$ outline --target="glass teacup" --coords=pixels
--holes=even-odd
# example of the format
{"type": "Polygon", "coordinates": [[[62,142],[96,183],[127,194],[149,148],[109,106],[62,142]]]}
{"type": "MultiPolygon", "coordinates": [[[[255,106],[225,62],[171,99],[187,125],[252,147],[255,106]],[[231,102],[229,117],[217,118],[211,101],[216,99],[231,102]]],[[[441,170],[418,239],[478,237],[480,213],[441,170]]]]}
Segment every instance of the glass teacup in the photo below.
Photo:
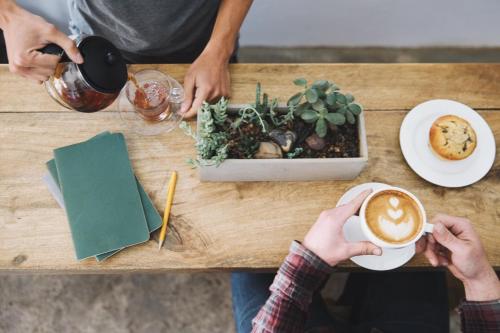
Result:
{"type": "Polygon", "coordinates": [[[169,132],[178,126],[183,117],[180,111],[182,103],[184,99],[184,92],[182,86],[174,79],[165,73],[155,70],[141,70],[134,74],[129,74],[129,79],[124,88],[118,104],[118,109],[120,112],[120,116],[128,127],[138,133],[145,135],[157,135],[162,133],[169,132]]]}

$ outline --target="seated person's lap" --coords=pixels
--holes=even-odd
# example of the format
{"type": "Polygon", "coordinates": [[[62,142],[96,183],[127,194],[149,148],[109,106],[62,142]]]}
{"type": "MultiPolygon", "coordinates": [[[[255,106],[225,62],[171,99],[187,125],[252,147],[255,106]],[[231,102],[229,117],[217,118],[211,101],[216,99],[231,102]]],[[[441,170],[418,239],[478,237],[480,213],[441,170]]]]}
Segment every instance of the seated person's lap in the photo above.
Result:
{"type": "MultiPolygon", "coordinates": [[[[445,272],[368,272],[364,273],[351,273],[343,293],[338,304],[350,306],[351,310],[350,321],[351,330],[355,332],[369,332],[375,327],[385,332],[398,332],[404,329],[405,332],[421,332],[424,328],[427,333],[438,332],[448,332],[448,308],[445,272]]],[[[275,274],[251,273],[233,273],[231,277],[232,287],[233,311],[238,332],[250,332],[252,328],[251,322],[270,295],[269,288],[273,281],[275,274]]],[[[315,327],[330,326],[341,332],[346,331],[346,324],[330,316],[323,301],[317,294],[310,307],[306,328],[310,329],[315,327]]]]}

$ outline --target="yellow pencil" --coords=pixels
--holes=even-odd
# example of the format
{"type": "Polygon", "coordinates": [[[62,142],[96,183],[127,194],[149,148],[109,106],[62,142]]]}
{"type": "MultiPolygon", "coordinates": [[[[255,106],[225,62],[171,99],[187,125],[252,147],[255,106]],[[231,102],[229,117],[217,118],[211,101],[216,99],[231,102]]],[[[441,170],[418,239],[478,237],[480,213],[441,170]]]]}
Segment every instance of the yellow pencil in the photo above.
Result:
{"type": "Polygon", "coordinates": [[[177,172],[173,171],[170,179],[167,196],[162,226],[160,233],[159,241],[159,245],[158,249],[160,250],[162,246],[165,239],[166,235],[167,226],[172,205],[173,201],[176,184],[177,178],[177,172]]]}

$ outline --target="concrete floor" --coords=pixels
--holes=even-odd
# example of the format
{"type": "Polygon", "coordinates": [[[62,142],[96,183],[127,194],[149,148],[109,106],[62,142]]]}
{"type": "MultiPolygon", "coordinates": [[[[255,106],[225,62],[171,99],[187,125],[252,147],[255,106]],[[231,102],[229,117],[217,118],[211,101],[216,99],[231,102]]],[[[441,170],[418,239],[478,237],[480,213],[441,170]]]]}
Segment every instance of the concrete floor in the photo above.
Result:
{"type": "Polygon", "coordinates": [[[104,276],[100,275],[44,276],[7,275],[0,276],[0,332],[18,333],[33,332],[42,333],[65,332],[107,332],[111,333],[140,332],[235,332],[232,317],[228,274],[216,273],[204,273],[202,274],[141,274],[104,276]]]}
{"type": "MultiPolygon", "coordinates": [[[[231,307],[229,276],[227,273],[207,273],[189,274],[169,273],[148,275],[141,274],[105,276],[99,275],[48,276],[0,275],[0,332],[16,333],[21,332],[174,332],[234,332],[234,328],[231,307]]],[[[242,48],[240,54],[240,62],[444,62],[500,62],[500,49],[386,49],[360,48],[354,49],[338,48],[290,49],[242,48]]],[[[456,282],[451,285],[453,303],[461,296],[461,288],[456,282]]],[[[452,332],[458,332],[457,317],[454,313],[451,317],[452,332]]],[[[342,276],[332,279],[334,285],[341,285],[342,276]]]]}
{"type": "MultiPolygon", "coordinates": [[[[181,332],[185,333],[206,332],[231,333],[235,332],[231,306],[229,273],[167,273],[163,274],[93,275],[46,276],[40,275],[0,275],[0,333],[51,333],[55,332],[88,333],[101,332],[118,333],[181,332]]],[[[333,314],[344,319],[346,315],[345,308],[334,308],[335,301],[340,295],[348,275],[347,273],[334,273],[321,293],[333,314]]],[[[459,332],[459,317],[453,309],[458,302],[456,296],[462,294],[461,286],[452,281],[451,288],[450,332],[459,332]]]]}

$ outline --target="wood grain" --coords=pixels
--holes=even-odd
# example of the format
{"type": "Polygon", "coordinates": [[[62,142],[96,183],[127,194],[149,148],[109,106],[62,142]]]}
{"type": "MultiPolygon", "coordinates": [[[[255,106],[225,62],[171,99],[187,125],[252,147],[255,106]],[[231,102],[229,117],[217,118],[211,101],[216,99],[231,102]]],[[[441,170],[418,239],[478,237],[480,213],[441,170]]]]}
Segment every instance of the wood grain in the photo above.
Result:
{"type": "MultiPolygon", "coordinates": [[[[366,112],[366,122],[370,158],[367,167],[356,180],[306,183],[200,183],[196,171],[185,164],[185,159],[194,155],[193,142],[179,131],[151,138],[137,135],[126,130],[120,122],[116,112],[105,111],[90,115],[73,112],[32,113],[19,101],[9,107],[22,113],[0,113],[0,271],[25,272],[105,273],[116,272],[176,270],[267,269],[278,267],[283,259],[292,240],[301,239],[322,210],[333,206],[339,197],[350,187],[368,181],[383,182],[403,187],[415,193],[422,201],[430,216],[442,212],[470,217],[480,235],[491,263],[500,268],[500,161],[497,155],[493,168],[483,180],[464,189],[446,189],[427,183],[412,172],[405,162],[399,148],[398,137],[399,127],[406,112],[385,110],[366,112]],[[154,240],[121,252],[104,263],[98,264],[93,260],[76,262],[68,225],[64,214],[51,197],[40,179],[45,172],[44,162],[50,159],[54,148],[84,140],[104,130],[122,131],[126,137],[134,170],[159,210],[163,211],[169,170],[178,170],[179,176],[172,219],[164,250],[158,252],[154,240]]],[[[498,145],[500,137],[500,110],[480,112],[492,128],[498,145]]],[[[484,107],[495,105],[491,95],[485,93],[484,100],[467,93],[463,101],[484,107]]],[[[245,74],[240,71],[235,90],[240,91],[244,77],[262,77],[272,82],[270,66],[264,66],[266,73],[245,74]]],[[[395,95],[384,102],[364,90],[358,90],[359,94],[375,104],[395,106],[394,97],[406,97],[395,95]]],[[[427,262],[418,255],[405,267],[427,267],[427,262]]],[[[41,102],[39,111],[49,106],[41,102]]],[[[389,80],[396,80],[396,75],[388,75],[389,80]]],[[[464,91],[472,87],[468,84],[464,84],[464,91]]],[[[404,101],[409,104],[415,96],[404,101]]],[[[491,80],[492,87],[499,83],[491,80]]]]}
{"type": "MultiPolygon", "coordinates": [[[[261,82],[265,91],[284,102],[298,90],[291,81],[298,77],[304,77],[310,80],[327,79],[334,81],[344,90],[355,95],[359,102],[363,104],[367,110],[407,110],[424,101],[437,98],[444,98],[457,100],[476,109],[500,109],[500,64],[238,64],[231,65],[232,87],[232,103],[247,103],[253,101],[256,82],[261,82]]],[[[54,102],[46,93],[44,87],[9,73],[7,65],[0,65],[0,112],[68,111],[54,102]]],[[[141,69],[154,68],[168,73],[181,82],[189,65],[132,65],[130,71],[134,72],[141,69]]],[[[110,109],[116,109],[114,104],[110,109]]]]}

